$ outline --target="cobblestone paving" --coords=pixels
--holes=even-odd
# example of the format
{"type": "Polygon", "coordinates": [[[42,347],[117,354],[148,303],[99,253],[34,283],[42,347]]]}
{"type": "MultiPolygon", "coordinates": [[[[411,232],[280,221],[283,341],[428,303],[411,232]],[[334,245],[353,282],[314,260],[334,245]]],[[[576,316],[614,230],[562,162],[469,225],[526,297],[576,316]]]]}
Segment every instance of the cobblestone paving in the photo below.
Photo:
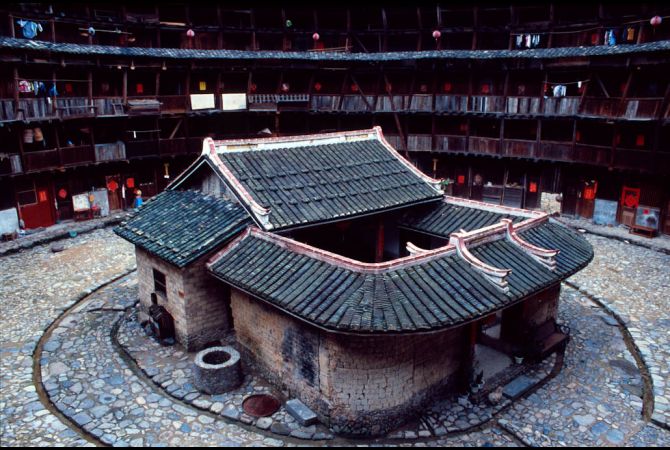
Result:
{"type": "Polygon", "coordinates": [[[596,251],[593,262],[584,270],[573,276],[568,280],[583,290],[595,296],[617,314],[625,323],[651,372],[654,388],[654,420],[670,427],[670,310],[667,297],[670,292],[670,255],[664,254],[636,246],[597,236],[586,235],[596,251]]]}
{"type": "MultiPolygon", "coordinates": [[[[558,314],[571,329],[571,340],[564,367],[559,375],[533,394],[517,402],[500,417],[500,424],[514,431],[530,445],[547,446],[593,446],[628,445],[645,426],[641,415],[643,382],[633,358],[628,351],[618,327],[611,325],[606,314],[594,303],[575,290],[564,285],[558,314]]],[[[662,431],[660,440],[652,439],[651,434],[636,437],[643,445],[670,444],[670,433],[662,431]]]]}
{"type": "MultiPolygon", "coordinates": [[[[111,340],[113,324],[137,298],[134,274],[95,292],[64,318],[43,347],[41,364],[44,386],[57,407],[81,427],[103,442],[133,445],[236,445],[291,446],[312,444],[230,423],[216,414],[189,407],[134,372],[111,340]]],[[[366,442],[335,439],[327,445],[370,444],[377,446],[454,446],[583,445],[670,446],[670,432],[642,420],[642,381],[634,360],[627,350],[619,328],[602,309],[579,292],[564,285],[559,317],[573,330],[564,370],[555,378],[487,423],[481,430],[441,437],[366,442]]],[[[134,267],[133,248],[116,237],[107,228],[65,242],[65,251],[53,254],[46,245],[0,259],[0,312],[4,321],[0,337],[0,443],[4,446],[35,445],[91,445],[42,406],[32,381],[32,354],[43,331],[83,293],[134,267]]],[[[660,355],[668,351],[668,325],[661,301],[663,289],[667,291],[670,266],[667,256],[612,240],[589,235],[597,254],[594,263],[570,281],[610,302],[628,324],[653,373],[657,391],[665,396],[667,364],[660,355]],[[626,275],[642,277],[633,283],[626,275]]],[[[663,409],[657,400],[656,419],[663,409]]]]}
{"type": "Polygon", "coordinates": [[[110,229],[103,229],[77,238],[58,242],[65,248],[62,252],[52,253],[48,245],[38,247],[16,254],[0,258],[0,315],[2,322],[0,329],[0,441],[3,446],[50,445],[83,445],[88,444],[46,409],[40,401],[32,379],[32,355],[36,345],[44,331],[61,312],[71,305],[82,292],[89,291],[135,266],[133,247],[117,239],[110,229]],[[108,245],[113,240],[115,245],[108,245]]]}

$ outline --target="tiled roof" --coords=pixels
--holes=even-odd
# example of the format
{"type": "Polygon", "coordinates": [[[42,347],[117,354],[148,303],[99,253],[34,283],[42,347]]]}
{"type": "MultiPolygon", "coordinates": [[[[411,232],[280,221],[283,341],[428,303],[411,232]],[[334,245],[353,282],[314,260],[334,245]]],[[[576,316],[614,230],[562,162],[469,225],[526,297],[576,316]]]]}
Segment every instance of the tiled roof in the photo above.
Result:
{"type": "Polygon", "coordinates": [[[505,213],[499,213],[445,202],[441,202],[420,208],[414,208],[406,213],[399,221],[400,226],[414,230],[448,238],[450,234],[462,230],[471,231],[498,223],[505,218],[510,219],[517,223],[523,220],[522,216],[505,213]]]}
{"type": "Polygon", "coordinates": [[[358,53],[262,51],[173,49],[159,48],[126,47],[59,43],[6,37],[0,37],[0,48],[46,51],[58,54],[103,55],[129,57],[151,57],[165,59],[262,60],[285,60],[363,62],[435,59],[534,59],[620,55],[665,51],[670,50],[670,40],[660,41],[638,44],[607,46],[609,45],[582,47],[564,47],[543,49],[507,50],[440,50],[358,53]]]}
{"type": "Polygon", "coordinates": [[[167,190],[145,203],[133,217],[116,228],[115,233],[148,252],[178,267],[183,267],[216,249],[245,228],[251,221],[243,208],[228,201],[204,195],[198,192],[167,190]]]}
{"type": "MultiPolygon", "coordinates": [[[[269,225],[263,228],[275,230],[330,221],[436,200],[442,196],[438,188],[433,186],[428,178],[409,165],[397,152],[374,137],[369,138],[356,131],[356,140],[351,140],[352,136],[338,136],[346,140],[335,142],[305,136],[291,142],[276,142],[270,147],[241,150],[224,149],[213,155],[223,166],[221,170],[230,172],[229,181],[232,188],[269,211],[267,218],[269,225]]],[[[376,129],[364,131],[375,137],[376,129]]]]}
{"type": "Polygon", "coordinates": [[[210,271],[218,278],[302,320],[331,331],[361,333],[417,332],[451,327],[473,320],[510,305],[543,288],[558,282],[585,266],[594,256],[591,247],[581,236],[554,223],[546,222],[522,233],[530,241],[548,248],[559,249],[558,269],[552,271],[541,264],[528,253],[504,238],[474,246],[470,251],[482,261],[496,267],[510,269],[507,291],[499,289],[478,270],[457,253],[452,245],[442,251],[425,256],[414,256],[410,263],[391,266],[384,270],[360,270],[346,264],[338,264],[338,256],[319,256],[326,253],[317,249],[303,251],[306,246],[253,228],[216,255],[209,264],[210,271]]]}

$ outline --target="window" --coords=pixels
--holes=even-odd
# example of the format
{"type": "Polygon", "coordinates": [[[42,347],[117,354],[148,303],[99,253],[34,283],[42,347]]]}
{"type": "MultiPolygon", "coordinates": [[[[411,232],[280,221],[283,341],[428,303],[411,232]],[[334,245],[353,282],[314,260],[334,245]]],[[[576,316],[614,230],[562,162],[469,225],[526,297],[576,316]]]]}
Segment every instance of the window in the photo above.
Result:
{"type": "Polygon", "coordinates": [[[167,297],[167,291],[166,278],[165,274],[153,268],[154,288],[155,292],[164,296],[167,297]]]}

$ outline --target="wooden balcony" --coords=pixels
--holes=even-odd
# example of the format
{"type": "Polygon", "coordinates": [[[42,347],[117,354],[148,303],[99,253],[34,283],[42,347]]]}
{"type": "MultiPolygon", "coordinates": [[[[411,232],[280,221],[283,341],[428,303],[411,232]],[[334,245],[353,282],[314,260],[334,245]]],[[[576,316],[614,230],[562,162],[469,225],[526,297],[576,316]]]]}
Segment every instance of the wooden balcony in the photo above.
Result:
{"type": "Polygon", "coordinates": [[[387,142],[394,148],[397,150],[404,150],[405,146],[401,139],[399,135],[387,134],[385,134],[384,137],[387,142]]]}
{"type": "Polygon", "coordinates": [[[540,144],[539,150],[537,157],[540,159],[559,161],[570,161],[573,147],[572,143],[560,141],[559,142],[553,141],[542,141],[540,144]]]}
{"type": "Polygon", "coordinates": [[[366,96],[364,97],[360,95],[343,95],[342,100],[341,111],[360,112],[371,111],[374,106],[374,96],[366,96]]]}
{"type": "Polygon", "coordinates": [[[160,104],[161,112],[170,113],[183,113],[189,110],[189,100],[188,96],[182,95],[165,95],[157,97],[160,104]]]}
{"type": "Polygon", "coordinates": [[[425,94],[416,94],[411,96],[411,100],[408,109],[410,111],[418,111],[431,112],[433,109],[433,96],[425,94]]]}
{"type": "Polygon", "coordinates": [[[24,153],[25,172],[29,172],[36,171],[58,167],[60,162],[58,149],[49,149],[40,151],[28,152],[24,153]]]}
{"type": "Polygon", "coordinates": [[[98,117],[111,116],[122,116],[126,114],[125,109],[123,103],[123,99],[120,97],[98,97],[93,99],[93,103],[95,106],[95,112],[98,117]]]}
{"type": "Polygon", "coordinates": [[[489,113],[501,113],[505,112],[504,97],[500,96],[480,95],[482,96],[471,96],[468,103],[468,112],[489,113]]]}
{"type": "Polygon", "coordinates": [[[532,115],[540,113],[541,98],[537,97],[521,97],[518,96],[514,97],[507,97],[506,102],[506,113],[511,114],[532,115]]]}
{"type": "Polygon", "coordinates": [[[435,95],[435,112],[466,112],[468,109],[468,95],[435,95]]]}
{"type": "Polygon", "coordinates": [[[6,175],[19,174],[23,172],[20,155],[18,154],[11,154],[6,157],[0,157],[0,175],[6,175]]]}
{"type": "Polygon", "coordinates": [[[126,152],[125,143],[121,141],[118,141],[114,143],[104,143],[95,145],[95,160],[98,162],[126,160],[126,152]]]}
{"type": "Polygon", "coordinates": [[[609,166],[611,159],[611,154],[612,150],[611,146],[607,146],[583,144],[577,144],[575,147],[575,152],[573,161],[580,162],[588,164],[609,166]]]}
{"type": "Polygon", "coordinates": [[[579,97],[549,97],[544,99],[543,110],[541,113],[548,116],[569,116],[578,114],[580,99],[579,97]]]}
{"type": "Polygon", "coordinates": [[[11,121],[16,119],[14,108],[14,101],[11,99],[2,99],[0,102],[0,121],[11,121]]]}
{"type": "Polygon", "coordinates": [[[474,153],[486,154],[493,155],[500,155],[500,140],[497,138],[493,138],[470,136],[469,141],[469,146],[468,151],[474,153]]]}
{"type": "Polygon", "coordinates": [[[15,118],[24,120],[39,119],[49,119],[57,117],[57,111],[54,107],[53,102],[51,98],[35,98],[33,99],[19,99],[18,108],[15,114],[15,118]]]}
{"type": "Polygon", "coordinates": [[[594,117],[609,117],[613,118],[618,116],[618,112],[621,104],[621,98],[590,98],[586,97],[582,102],[579,114],[583,116],[594,117]]]}
{"type": "Polygon", "coordinates": [[[442,135],[435,135],[436,149],[437,151],[446,152],[466,152],[466,136],[442,135]]]}
{"type": "Polygon", "coordinates": [[[503,142],[503,155],[509,157],[530,158],[534,158],[536,155],[537,142],[534,140],[523,140],[505,139],[503,142]]]}
{"type": "Polygon", "coordinates": [[[82,145],[84,146],[65,147],[59,149],[62,166],[68,166],[85,165],[96,161],[95,156],[95,148],[91,145],[82,145]]]}
{"type": "Polygon", "coordinates": [[[663,99],[661,98],[656,98],[652,99],[647,98],[643,99],[627,99],[622,112],[622,117],[630,120],[651,119],[655,119],[659,114],[663,99]]]}
{"type": "Polygon", "coordinates": [[[433,151],[432,139],[432,135],[428,134],[409,134],[407,137],[408,143],[407,148],[411,151],[422,151],[429,152],[433,151]]]}
{"type": "Polygon", "coordinates": [[[409,101],[409,96],[395,95],[391,96],[385,95],[379,95],[377,99],[375,110],[379,112],[386,112],[403,111],[405,103],[409,101]]]}
{"type": "Polygon", "coordinates": [[[59,97],[57,100],[57,110],[60,118],[71,118],[92,117],[96,115],[96,108],[95,103],[90,103],[87,97],[59,97]]]}
{"type": "Polygon", "coordinates": [[[335,111],[339,109],[340,95],[311,95],[310,109],[313,111],[335,111]]]}

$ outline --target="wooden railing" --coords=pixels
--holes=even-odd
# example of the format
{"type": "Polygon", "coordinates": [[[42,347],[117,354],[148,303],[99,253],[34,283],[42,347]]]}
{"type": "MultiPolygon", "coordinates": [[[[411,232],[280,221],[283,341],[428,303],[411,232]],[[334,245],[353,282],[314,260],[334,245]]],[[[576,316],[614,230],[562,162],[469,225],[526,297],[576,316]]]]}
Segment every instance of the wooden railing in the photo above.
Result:
{"type": "Polygon", "coordinates": [[[56,117],[56,111],[51,98],[37,98],[33,99],[19,99],[18,108],[15,114],[15,118],[20,119],[31,119],[52,118],[56,117]]]}
{"type": "Polygon", "coordinates": [[[503,140],[503,155],[512,157],[516,157],[533,158],[536,154],[537,141],[508,139],[503,140]]]}
{"type": "Polygon", "coordinates": [[[505,112],[504,97],[498,96],[483,95],[479,96],[470,96],[468,107],[468,112],[491,113],[500,113],[505,112]]]}
{"type": "Polygon", "coordinates": [[[89,102],[88,98],[84,97],[72,97],[74,98],[59,97],[57,101],[57,110],[61,118],[91,117],[96,115],[95,104],[89,102]]]}
{"type": "Polygon", "coordinates": [[[99,162],[108,161],[126,160],[126,152],[125,143],[121,141],[118,141],[114,143],[104,143],[95,145],[95,160],[99,162]]]}
{"type": "Polygon", "coordinates": [[[563,116],[576,115],[579,110],[580,97],[548,97],[544,99],[544,105],[542,114],[550,116],[563,116]]]}
{"type": "Polygon", "coordinates": [[[0,155],[0,175],[18,174],[23,172],[20,155],[18,154],[12,154],[8,155],[0,155]]]}
{"type": "Polygon", "coordinates": [[[365,96],[365,98],[360,95],[343,95],[342,98],[342,102],[341,109],[344,111],[370,111],[374,106],[374,96],[365,96]]]}
{"type": "Polygon", "coordinates": [[[159,144],[157,140],[137,140],[133,141],[126,142],[126,154],[128,159],[134,159],[155,156],[159,154],[159,144]]]}
{"type": "Polygon", "coordinates": [[[0,121],[8,121],[15,120],[14,100],[10,99],[2,99],[0,102],[0,121]]]}
{"type": "Polygon", "coordinates": [[[98,97],[93,99],[93,103],[95,106],[95,111],[97,116],[116,116],[125,115],[125,109],[123,103],[123,99],[120,97],[98,97]]]}
{"type": "Polygon", "coordinates": [[[416,94],[411,96],[410,105],[406,108],[411,111],[422,111],[431,112],[433,109],[433,96],[426,94],[416,94]]]}
{"type": "Polygon", "coordinates": [[[338,95],[312,95],[310,106],[311,110],[316,111],[334,111],[339,108],[340,96],[338,95]]]}
{"type": "Polygon", "coordinates": [[[440,135],[436,135],[435,139],[437,151],[456,152],[466,152],[466,136],[440,135]]]}
{"type": "Polygon", "coordinates": [[[537,156],[538,158],[543,159],[559,161],[570,161],[573,147],[572,143],[566,142],[542,141],[537,156]]]}
{"type": "Polygon", "coordinates": [[[159,101],[161,105],[161,112],[184,112],[190,109],[189,106],[189,97],[184,95],[165,95],[157,97],[159,101]]]}
{"type": "Polygon", "coordinates": [[[433,151],[432,139],[432,135],[428,134],[409,134],[407,137],[408,142],[407,146],[408,150],[417,151],[425,151],[429,152],[433,151]]]}
{"type": "Polygon", "coordinates": [[[621,98],[587,98],[582,101],[579,114],[583,116],[602,117],[614,117],[618,116],[618,111],[621,104],[621,98]]]}
{"type": "Polygon", "coordinates": [[[388,112],[397,111],[402,111],[404,107],[405,101],[409,99],[409,96],[394,95],[390,97],[387,95],[378,95],[376,105],[375,107],[376,111],[388,112]]]}
{"type": "Polygon", "coordinates": [[[656,118],[659,112],[663,99],[659,98],[645,99],[639,98],[641,99],[627,99],[622,111],[621,116],[627,119],[652,119],[656,118]]]}
{"type": "Polygon", "coordinates": [[[385,139],[391,146],[397,150],[402,150],[406,147],[405,146],[401,139],[399,135],[388,134],[384,134],[385,139]]]}
{"type": "Polygon", "coordinates": [[[612,149],[610,146],[606,146],[583,144],[577,144],[575,147],[574,161],[597,165],[604,165],[609,166],[611,159],[611,153],[612,149]]]}
{"type": "Polygon", "coordinates": [[[59,156],[58,149],[51,149],[42,151],[26,152],[24,155],[25,171],[28,172],[46,169],[54,168],[59,166],[59,156]]]}
{"type": "Polygon", "coordinates": [[[478,153],[488,154],[492,154],[496,155],[500,153],[500,140],[497,138],[490,138],[484,137],[470,136],[469,141],[469,146],[468,151],[478,153]]]}
{"type": "Polygon", "coordinates": [[[436,95],[435,106],[435,112],[466,112],[468,109],[468,95],[436,95]]]}
{"type": "Polygon", "coordinates": [[[62,166],[84,165],[95,162],[95,151],[93,145],[82,145],[84,146],[64,147],[59,149],[61,161],[62,166]]]}

